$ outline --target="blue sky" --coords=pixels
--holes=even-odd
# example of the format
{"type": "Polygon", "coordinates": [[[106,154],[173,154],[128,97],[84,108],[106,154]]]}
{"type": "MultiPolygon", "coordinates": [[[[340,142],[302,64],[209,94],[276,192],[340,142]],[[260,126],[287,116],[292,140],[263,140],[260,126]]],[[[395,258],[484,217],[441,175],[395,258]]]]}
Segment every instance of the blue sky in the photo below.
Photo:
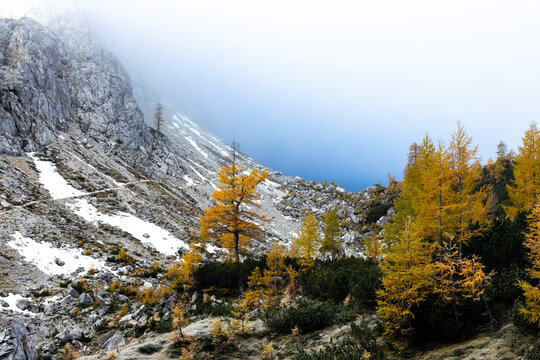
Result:
{"type": "Polygon", "coordinates": [[[515,150],[529,123],[540,119],[540,3],[536,1],[417,1],[227,0],[165,1],[92,0],[89,7],[89,19],[102,42],[126,64],[129,70],[141,78],[184,114],[228,141],[236,140],[244,150],[261,163],[289,175],[298,175],[307,179],[335,181],[351,190],[358,190],[378,182],[386,183],[389,171],[400,179],[410,143],[421,139],[427,131],[434,139],[447,140],[460,120],[478,144],[483,161],[494,155],[497,143],[502,140],[515,150]]]}

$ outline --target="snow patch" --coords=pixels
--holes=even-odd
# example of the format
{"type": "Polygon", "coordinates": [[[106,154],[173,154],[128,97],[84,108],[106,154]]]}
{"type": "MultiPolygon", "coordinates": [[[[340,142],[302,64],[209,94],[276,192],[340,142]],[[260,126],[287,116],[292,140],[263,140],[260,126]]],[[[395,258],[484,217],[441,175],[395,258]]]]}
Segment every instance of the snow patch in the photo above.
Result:
{"type": "Polygon", "coordinates": [[[175,255],[180,247],[189,248],[185,242],[176,238],[168,231],[152,223],[143,220],[131,214],[123,212],[112,215],[100,213],[97,209],[85,199],[81,199],[67,205],[78,215],[87,221],[97,225],[102,224],[108,224],[119,228],[141,241],[145,245],[167,255],[175,255]]]}
{"type": "Polygon", "coordinates": [[[39,180],[50,194],[53,199],[61,199],[84,195],[85,193],[73,187],[57,172],[56,167],[53,163],[46,161],[39,160],[34,153],[27,154],[32,158],[39,172],[39,180]]]}
{"type": "Polygon", "coordinates": [[[12,235],[13,239],[6,244],[15,250],[28,262],[34,265],[42,272],[49,275],[67,275],[71,274],[81,267],[86,271],[93,269],[98,270],[108,268],[103,261],[83,254],[80,249],[68,248],[58,248],[47,242],[38,242],[30,238],[23,236],[20,232],[16,232],[12,235]],[[66,263],[62,266],[58,265],[55,261],[56,258],[66,263]]]}
{"type": "Polygon", "coordinates": [[[186,136],[186,140],[200,153],[207,159],[209,159],[209,155],[200,148],[195,141],[188,136],[186,136]]]}
{"type": "MultiPolygon", "coordinates": [[[[102,214],[92,205],[85,199],[76,199],[75,201],[65,204],[69,207],[78,215],[84,219],[95,224],[106,223],[118,227],[140,240],[143,244],[167,255],[174,255],[180,247],[189,248],[186,243],[176,238],[166,230],[152,223],[142,220],[131,214],[122,212],[115,215],[102,214]],[[149,235],[147,238],[143,235],[149,235]]],[[[51,162],[39,160],[34,154],[29,154],[34,161],[37,167],[40,172],[39,179],[42,184],[51,194],[54,199],[65,199],[86,194],[70,186],[61,175],[56,171],[56,167],[51,162]]]]}
{"type": "Polygon", "coordinates": [[[16,302],[21,299],[31,300],[30,298],[26,298],[19,294],[7,293],[9,294],[5,297],[0,297],[0,299],[8,304],[8,307],[3,307],[5,306],[0,305],[0,311],[11,311],[25,314],[30,315],[34,315],[36,314],[27,310],[23,310],[19,309],[16,305],[16,302]]]}

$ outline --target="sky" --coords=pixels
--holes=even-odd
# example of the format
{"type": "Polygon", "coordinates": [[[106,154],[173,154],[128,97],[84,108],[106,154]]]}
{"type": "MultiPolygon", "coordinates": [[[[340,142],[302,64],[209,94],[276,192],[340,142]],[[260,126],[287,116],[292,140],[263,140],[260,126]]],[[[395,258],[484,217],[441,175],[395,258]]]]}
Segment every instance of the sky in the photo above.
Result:
{"type": "MultiPolygon", "coordinates": [[[[529,123],[540,120],[540,5],[538,1],[444,1],[244,0],[154,0],[150,1],[94,0],[87,3],[88,19],[98,39],[122,61],[133,75],[142,80],[182,113],[229,142],[237,141],[243,150],[259,162],[285,174],[318,181],[328,179],[350,190],[359,190],[375,183],[386,184],[388,172],[400,179],[410,143],[420,141],[427,132],[433,139],[447,142],[460,120],[478,145],[483,162],[495,154],[497,143],[502,140],[516,150],[529,123]]],[[[59,5],[62,1],[32,1],[43,6],[59,5]]],[[[0,0],[5,11],[12,0],[0,0]]]]}

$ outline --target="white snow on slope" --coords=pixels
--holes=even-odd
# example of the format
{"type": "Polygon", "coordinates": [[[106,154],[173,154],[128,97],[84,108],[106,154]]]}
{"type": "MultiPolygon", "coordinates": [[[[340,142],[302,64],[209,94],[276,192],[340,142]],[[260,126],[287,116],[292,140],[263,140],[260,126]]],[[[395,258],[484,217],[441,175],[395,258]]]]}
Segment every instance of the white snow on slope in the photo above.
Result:
{"type": "Polygon", "coordinates": [[[0,300],[2,300],[8,304],[8,308],[0,305],[0,311],[4,311],[6,312],[11,310],[11,311],[25,314],[30,315],[34,315],[36,314],[27,310],[23,310],[19,309],[16,305],[16,302],[21,299],[25,299],[30,300],[29,298],[25,298],[21,295],[19,294],[7,293],[9,294],[5,297],[0,297],[0,300]]]}
{"type": "Polygon", "coordinates": [[[198,145],[190,136],[186,136],[185,139],[200,153],[207,159],[209,159],[209,155],[201,149],[198,145]]]}
{"type": "Polygon", "coordinates": [[[24,236],[18,232],[16,232],[12,235],[13,239],[6,244],[17,251],[27,262],[31,263],[44,273],[50,275],[68,275],[74,272],[80,267],[84,268],[87,271],[91,269],[101,269],[106,268],[104,261],[83,254],[82,250],[73,248],[56,248],[53,244],[45,242],[41,243],[24,236]],[[64,266],[60,266],[55,263],[55,257],[65,262],[64,266]]]}
{"type": "Polygon", "coordinates": [[[96,224],[105,223],[119,228],[141,241],[146,246],[153,248],[162,253],[168,255],[175,255],[180,247],[190,248],[185,242],[178,239],[168,231],[152,223],[143,220],[131,214],[123,212],[113,215],[105,214],[101,213],[85,199],[80,199],[71,204],[67,204],[78,215],[87,221],[96,224]]]}
{"type": "MultiPolygon", "coordinates": [[[[187,244],[173,236],[170,232],[152,223],[143,220],[133,215],[122,212],[114,215],[104,214],[102,213],[85,199],[76,199],[66,204],[69,207],[78,215],[84,219],[95,224],[106,223],[118,227],[141,241],[143,244],[167,255],[174,255],[180,247],[188,248],[187,244]],[[144,236],[147,233],[148,237],[144,236]]],[[[69,185],[61,175],[57,171],[55,166],[51,162],[40,160],[32,154],[29,154],[35,162],[36,166],[40,172],[39,177],[40,182],[49,192],[54,199],[63,199],[72,197],[85,195],[85,193],[78,190],[69,185]]]]}
{"type": "Polygon", "coordinates": [[[49,192],[53,199],[62,199],[77,196],[84,195],[84,193],[68,184],[66,180],[58,173],[54,164],[50,162],[40,160],[32,153],[27,154],[32,158],[39,172],[39,180],[49,192]]]}

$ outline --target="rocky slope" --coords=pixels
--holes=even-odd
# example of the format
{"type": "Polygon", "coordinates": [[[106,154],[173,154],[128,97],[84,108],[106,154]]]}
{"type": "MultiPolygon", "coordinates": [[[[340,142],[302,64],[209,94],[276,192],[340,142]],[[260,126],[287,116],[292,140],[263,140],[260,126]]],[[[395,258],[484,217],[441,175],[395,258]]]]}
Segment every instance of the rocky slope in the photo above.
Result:
{"type": "MultiPolygon", "coordinates": [[[[121,346],[134,336],[134,326],[147,324],[156,313],[169,315],[174,298],[164,298],[153,311],[134,302],[131,292],[158,289],[162,274],[153,270],[157,262],[163,269],[171,264],[197,235],[199,214],[210,204],[209,199],[217,181],[216,171],[228,161],[231,151],[229,145],[166,105],[164,125],[160,133],[149,126],[155,100],[134,99],[130,77],[117,59],[84,34],[74,30],[47,28],[28,17],[20,20],[0,19],[0,330],[17,320],[24,324],[43,358],[55,358],[59,347],[72,342],[84,355],[121,346]],[[125,292],[108,291],[117,281],[125,292]]],[[[270,179],[260,187],[262,212],[275,219],[265,227],[267,238],[253,246],[253,253],[261,252],[276,240],[287,244],[298,230],[301,219],[310,211],[320,216],[332,207],[336,208],[343,222],[347,253],[362,253],[361,240],[374,234],[371,222],[386,222],[392,193],[377,185],[359,193],[351,193],[338,186],[304,181],[270,170],[270,179]]],[[[264,168],[245,154],[240,154],[240,161],[250,168],[264,168]]],[[[223,256],[224,250],[213,246],[208,248],[207,258],[223,256]]]]}

